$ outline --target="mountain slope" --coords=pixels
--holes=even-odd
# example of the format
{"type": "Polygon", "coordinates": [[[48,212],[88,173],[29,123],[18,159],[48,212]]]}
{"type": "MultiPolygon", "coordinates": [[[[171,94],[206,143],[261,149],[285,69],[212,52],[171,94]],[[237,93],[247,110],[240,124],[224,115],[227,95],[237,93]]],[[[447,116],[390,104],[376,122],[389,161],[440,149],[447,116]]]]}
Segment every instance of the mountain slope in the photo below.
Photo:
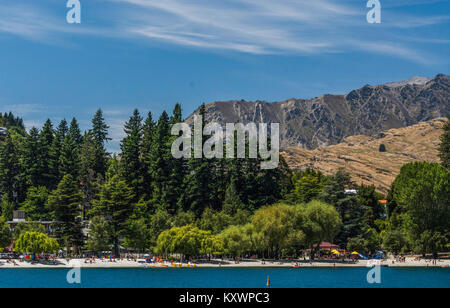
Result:
{"type": "Polygon", "coordinates": [[[348,137],[341,143],[313,150],[308,150],[296,147],[288,147],[282,154],[292,170],[303,170],[309,167],[327,174],[331,174],[342,168],[349,172],[356,183],[374,184],[378,191],[386,193],[404,163],[416,161],[422,161],[439,162],[438,153],[439,137],[442,133],[442,128],[447,118],[440,118],[425,122],[421,122],[412,126],[381,132],[373,136],[360,135],[348,137]],[[379,152],[379,145],[383,143],[386,147],[386,152],[379,152]]]}
{"type": "MultiPolygon", "coordinates": [[[[291,99],[284,101],[271,103],[262,101],[249,102],[243,101],[214,102],[206,105],[206,122],[217,122],[223,125],[227,123],[244,123],[253,122],[280,123],[280,136],[282,148],[294,146],[310,149],[339,143],[346,137],[356,135],[370,135],[380,131],[413,125],[421,121],[426,121],[436,118],[450,115],[450,76],[440,74],[431,80],[421,77],[415,77],[403,82],[374,86],[367,85],[344,95],[326,95],[308,100],[300,99],[291,99]]],[[[192,124],[193,114],[185,121],[192,124]]]]}

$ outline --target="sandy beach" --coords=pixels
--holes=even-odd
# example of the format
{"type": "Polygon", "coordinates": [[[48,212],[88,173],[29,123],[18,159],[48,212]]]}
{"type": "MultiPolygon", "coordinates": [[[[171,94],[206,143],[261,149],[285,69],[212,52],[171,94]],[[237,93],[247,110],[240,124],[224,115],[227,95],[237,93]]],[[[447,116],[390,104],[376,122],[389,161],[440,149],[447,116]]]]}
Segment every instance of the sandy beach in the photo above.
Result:
{"type": "MultiPolygon", "coordinates": [[[[311,262],[302,260],[297,263],[294,261],[267,261],[263,264],[260,260],[244,260],[237,263],[230,261],[213,260],[209,261],[203,260],[190,264],[182,263],[177,263],[173,265],[169,262],[150,264],[145,264],[144,260],[133,261],[125,260],[117,260],[113,263],[108,260],[97,260],[93,263],[85,262],[85,259],[73,259],[68,262],[64,259],[57,259],[55,264],[22,262],[18,260],[14,260],[15,264],[0,259],[0,269],[22,268],[26,269],[35,268],[71,268],[77,266],[83,268],[179,268],[204,268],[208,267],[227,268],[251,268],[255,267],[262,268],[267,267],[294,268],[298,263],[298,268],[315,268],[354,267],[367,267],[369,261],[364,260],[360,260],[354,263],[346,263],[321,260],[311,262]]],[[[435,266],[431,259],[425,259],[417,260],[413,258],[406,258],[404,262],[399,262],[393,259],[388,259],[380,261],[380,266],[397,267],[450,267],[450,260],[437,260],[435,266]]]]}

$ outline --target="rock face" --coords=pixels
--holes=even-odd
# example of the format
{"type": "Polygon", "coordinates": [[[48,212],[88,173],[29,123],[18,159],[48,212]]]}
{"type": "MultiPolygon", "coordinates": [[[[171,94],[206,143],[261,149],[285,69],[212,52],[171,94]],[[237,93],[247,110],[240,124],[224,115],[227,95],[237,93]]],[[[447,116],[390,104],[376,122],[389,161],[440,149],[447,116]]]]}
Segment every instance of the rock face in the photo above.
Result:
{"type": "MultiPolygon", "coordinates": [[[[249,101],[237,101],[215,102],[206,105],[206,122],[217,122],[223,125],[227,123],[246,123],[251,122],[280,123],[280,131],[281,147],[286,148],[292,146],[309,149],[313,149],[339,143],[349,136],[358,135],[370,135],[385,130],[413,125],[420,122],[450,115],[450,76],[441,74],[430,80],[424,77],[414,77],[406,81],[375,86],[368,85],[344,95],[326,95],[308,100],[300,99],[291,99],[279,102],[249,101]]],[[[185,121],[192,124],[193,114],[185,121]]]]}
{"type": "Polygon", "coordinates": [[[300,171],[309,168],[321,171],[326,174],[331,174],[342,168],[351,174],[353,180],[358,184],[374,185],[379,192],[386,193],[395,178],[399,172],[402,165],[409,162],[420,161],[439,162],[438,155],[439,138],[443,131],[442,128],[447,118],[439,118],[426,122],[421,122],[412,126],[380,132],[370,136],[363,135],[347,137],[344,141],[336,145],[310,150],[294,147],[290,147],[281,153],[292,170],[300,171]],[[385,145],[386,152],[379,152],[381,143],[385,145]]]}

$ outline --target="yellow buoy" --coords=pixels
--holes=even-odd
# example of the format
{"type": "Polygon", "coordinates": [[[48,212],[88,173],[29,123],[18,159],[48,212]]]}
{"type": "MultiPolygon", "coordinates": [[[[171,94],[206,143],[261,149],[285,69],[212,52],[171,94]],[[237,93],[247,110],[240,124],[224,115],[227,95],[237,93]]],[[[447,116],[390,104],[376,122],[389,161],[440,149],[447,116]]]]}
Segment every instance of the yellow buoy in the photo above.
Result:
{"type": "Polygon", "coordinates": [[[266,283],[267,287],[269,287],[271,286],[270,280],[270,278],[268,275],[267,280],[267,285],[266,283]]]}

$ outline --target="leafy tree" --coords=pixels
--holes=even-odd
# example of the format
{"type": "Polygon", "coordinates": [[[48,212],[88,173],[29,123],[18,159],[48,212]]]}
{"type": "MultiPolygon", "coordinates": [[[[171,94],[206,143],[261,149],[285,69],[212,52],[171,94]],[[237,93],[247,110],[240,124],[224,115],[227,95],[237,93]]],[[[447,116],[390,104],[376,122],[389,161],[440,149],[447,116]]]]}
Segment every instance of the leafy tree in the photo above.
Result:
{"type": "Polygon", "coordinates": [[[306,241],[312,252],[311,258],[314,258],[314,254],[319,250],[319,245],[324,241],[333,241],[335,236],[337,235],[340,230],[342,223],[341,217],[335,208],[331,205],[318,201],[312,201],[305,205],[299,205],[298,208],[305,218],[305,222],[302,228],[306,237],[306,241]]]}
{"type": "Polygon", "coordinates": [[[81,200],[82,202],[81,193],[78,184],[70,174],[63,177],[56,190],[52,191],[48,199],[49,208],[52,210],[52,214],[56,222],[56,229],[55,234],[60,241],[65,244],[67,248],[74,247],[76,252],[83,242],[83,238],[81,220],[81,200]]]}
{"type": "Polygon", "coordinates": [[[156,245],[158,236],[164,231],[170,229],[172,226],[172,216],[166,211],[161,209],[157,209],[150,219],[150,227],[151,243],[152,245],[156,245]]]}
{"type": "Polygon", "coordinates": [[[195,256],[200,254],[204,246],[202,246],[206,238],[210,236],[210,233],[206,231],[198,229],[198,228],[192,225],[187,225],[182,227],[174,227],[168,230],[162,232],[159,236],[157,242],[157,251],[165,253],[178,253],[184,255],[188,260],[190,256],[195,256]]]}
{"type": "Polygon", "coordinates": [[[425,230],[418,238],[415,243],[415,250],[425,255],[427,253],[432,253],[434,258],[437,258],[437,254],[439,251],[443,251],[445,247],[448,242],[448,237],[440,232],[432,232],[429,230],[425,230]]]}
{"type": "Polygon", "coordinates": [[[365,239],[361,236],[356,236],[358,237],[350,238],[349,237],[348,242],[346,247],[349,252],[357,251],[357,252],[365,254],[367,251],[367,243],[365,239]]]}
{"type": "Polygon", "coordinates": [[[0,205],[1,215],[2,216],[6,219],[8,220],[12,220],[13,218],[14,204],[11,202],[9,200],[8,194],[4,194],[2,197],[0,205]]]}
{"type": "Polygon", "coordinates": [[[410,222],[404,227],[414,241],[420,240],[422,235],[428,230],[427,237],[431,238],[449,234],[450,226],[450,171],[436,163],[417,162],[404,165],[393,183],[393,198],[400,208],[400,211],[409,217],[410,222]]]}
{"type": "Polygon", "coordinates": [[[38,222],[19,222],[14,228],[14,235],[13,233],[14,240],[17,240],[20,236],[20,235],[24,233],[29,232],[45,233],[45,227],[41,224],[38,222]]]}
{"type": "Polygon", "coordinates": [[[173,218],[173,225],[177,227],[180,227],[185,225],[194,224],[195,222],[195,215],[194,213],[189,211],[187,212],[181,210],[177,212],[177,213],[173,218]]]}
{"type": "Polygon", "coordinates": [[[129,219],[134,212],[135,205],[133,201],[134,197],[132,189],[127,185],[125,181],[121,180],[119,176],[115,175],[105,183],[105,185],[101,188],[99,200],[96,200],[92,211],[92,215],[97,216],[103,216],[108,223],[111,231],[111,238],[114,249],[114,254],[116,257],[120,256],[119,243],[120,236],[126,236],[129,226],[129,219]]]}
{"type": "Polygon", "coordinates": [[[388,231],[384,234],[382,247],[386,250],[391,252],[395,254],[393,255],[397,255],[403,250],[407,248],[408,242],[406,237],[404,233],[400,230],[391,230],[393,231],[388,231]]]}
{"type": "Polygon", "coordinates": [[[50,214],[50,210],[47,206],[49,195],[47,188],[43,186],[38,187],[31,187],[28,189],[27,196],[25,200],[21,205],[20,210],[25,211],[26,216],[28,220],[34,221],[47,220],[51,220],[50,214]]]}
{"type": "Polygon", "coordinates": [[[439,156],[441,160],[443,166],[449,170],[450,170],[450,116],[449,116],[443,128],[444,131],[440,138],[441,142],[441,143],[439,147],[439,156]]]}
{"type": "Polygon", "coordinates": [[[241,200],[237,191],[235,182],[233,179],[226,190],[225,199],[223,204],[223,208],[224,212],[230,215],[234,215],[239,209],[243,209],[244,206],[241,200]]]}
{"type": "Polygon", "coordinates": [[[219,237],[222,243],[223,243],[223,247],[225,254],[235,257],[243,256],[246,252],[251,250],[252,246],[251,240],[249,236],[243,231],[244,226],[230,226],[221,233],[220,233],[219,237]]]}
{"type": "Polygon", "coordinates": [[[22,253],[31,253],[35,254],[48,253],[56,253],[59,249],[59,245],[55,239],[48,237],[45,233],[31,232],[22,233],[15,243],[15,251],[22,253]]]}
{"type": "Polygon", "coordinates": [[[5,217],[1,216],[0,217],[0,251],[1,251],[7,246],[11,244],[12,236],[9,226],[5,217]]]}
{"type": "Polygon", "coordinates": [[[375,221],[383,218],[384,210],[382,206],[379,202],[379,197],[377,194],[373,185],[369,186],[361,185],[358,190],[357,195],[357,202],[363,207],[364,211],[364,215],[363,219],[364,223],[367,227],[365,228],[375,228],[375,221]]]}
{"type": "Polygon", "coordinates": [[[89,235],[87,241],[87,249],[98,252],[103,251],[109,251],[111,247],[110,242],[111,244],[110,233],[111,233],[110,226],[104,217],[100,216],[96,216],[91,219],[89,226],[89,235]]]}
{"type": "Polygon", "coordinates": [[[205,235],[202,240],[200,253],[208,255],[208,256],[210,260],[211,255],[219,255],[223,254],[224,250],[224,246],[222,241],[220,237],[212,235],[206,231],[205,235]]]}
{"type": "Polygon", "coordinates": [[[256,211],[251,220],[254,226],[256,231],[262,235],[265,251],[269,252],[271,256],[279,256],[282,249],[287,246],[288,235],[299,227],[299,217],[295,207],[278,203],[277,205],[263,207],[256,211]]]}
{"type": "Polygon", "coordinates": [[[149,247],[150,239],[149,229],[146,223],[144,217],[139,219],[131,219],[129,222],[129,230],[124,242],[124,246],[135,249],[141,252],[143,252],[149,247]]]}
{"type": "Polygon", "coordinates": [[[294,203],[306,203],[310,201],[318,196],[322,188],[323,183],[322,182],[322,177],[321,173],[316,173],[311,171],[306,173],[299,178],[295,179],[293,184],[294,186],[293,190],[288,197],[288,201],[289,200],[294,203]]]}
{"type": "Polygon", "coordinates": [[[203,213],[201,218],[197,222],[199,228],[203,230],[211,231],[213,234],[217,234],[226,228],[231,224],[232,217],[224,212],[223,211],[219,212],[213,210],[208,207],[203,213]]]}

